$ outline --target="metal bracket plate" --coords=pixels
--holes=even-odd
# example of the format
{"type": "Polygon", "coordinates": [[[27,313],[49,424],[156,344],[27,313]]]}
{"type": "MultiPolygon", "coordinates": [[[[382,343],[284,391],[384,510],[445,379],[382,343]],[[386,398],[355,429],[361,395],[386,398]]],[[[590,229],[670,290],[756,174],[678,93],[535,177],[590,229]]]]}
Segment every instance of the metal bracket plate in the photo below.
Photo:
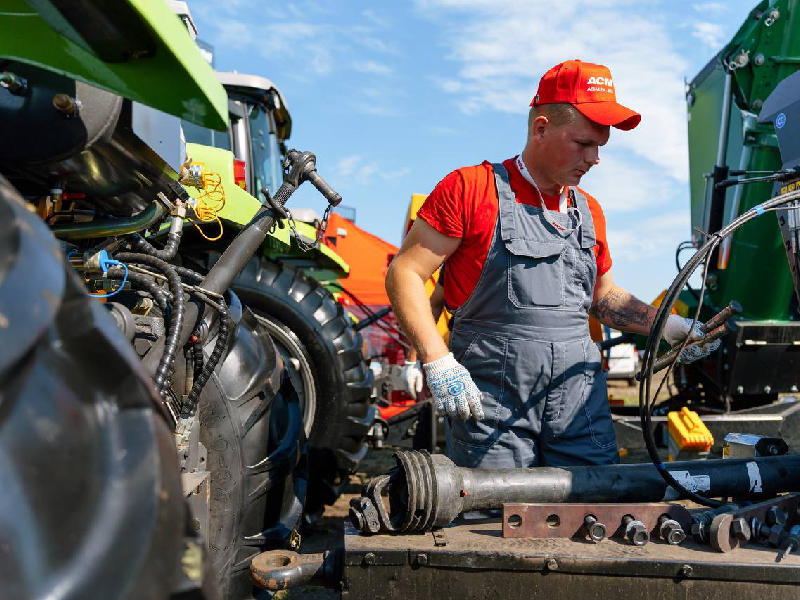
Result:
{"type": "Polygon", "coordinates": [[[685,531],[689,531],[691,524],[691,516],[687,509],[680,505],[663,503],[652,503],[632,504],[628,503],[590,504],[550,504],[511,503],[503,505],[502,537],[507,538],[570,538],[576,536],[586,536],[583,519],[588,515],[592,515],[607,527],[608,537],[622,537],[624,533],[623,516],[631,515],[644,524],[648,531],[655,531],[660,515],[667,515],[679,523],[685,531]]]}

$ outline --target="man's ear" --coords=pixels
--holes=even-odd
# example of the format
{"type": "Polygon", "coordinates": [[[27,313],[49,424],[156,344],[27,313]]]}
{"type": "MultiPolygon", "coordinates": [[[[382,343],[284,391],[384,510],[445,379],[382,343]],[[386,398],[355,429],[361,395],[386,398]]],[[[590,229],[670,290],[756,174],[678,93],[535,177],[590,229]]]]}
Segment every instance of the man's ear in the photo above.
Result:
{"type": "Polygon", "coordinates": [[[540,115],[535,118],[531,124],[531,128],[530,135],[534,138],[541,139],[545,134],[550,125],[549,121],[547,117],[543,115],[540,115]]]}

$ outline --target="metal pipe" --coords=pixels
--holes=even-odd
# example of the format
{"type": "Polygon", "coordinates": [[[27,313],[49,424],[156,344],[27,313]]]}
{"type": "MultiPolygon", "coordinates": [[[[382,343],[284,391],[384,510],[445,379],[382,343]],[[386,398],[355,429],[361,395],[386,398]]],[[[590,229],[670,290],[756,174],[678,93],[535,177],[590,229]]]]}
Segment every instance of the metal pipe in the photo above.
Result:
{"type": "MultiPolygon", "coordinates": [[[[723,227],[731,222],[738,216],[742,196],[744,189],[740,184],[734,191],[734,197],[728,211],[727,217],[723,222],[723,227]]],[[[732,235],[722,241],[718,257],[717,269],[723,270],[727,268],[732,242],[732,235]]],[[[745,144],[741,153],[739,168],[741,170],[746,170],[749,163],[752,150],[752,146],[745,144]]],[[[743,128],[744,132],[755,130],[757,120],[755,115],[747,114],[744,119],[743,128]]]]}
{"type": "Polygon", "coordinates": [[[113,219],[95,220],[83,223],[70,223],[54,225],[49,228],[56,237],[63,240],[75,240],[116,236],[129,234],[143,230],[159,220],[165,213],[164,207],[158,202],[153,202],[146,208],[132,217],[113,219]]]}
{"type": "Polygon", "coordinates": [[[723,102],[720,129],[718,141],[718,150],[716,162],[716,167],[722,167],[726,165],[726,160],[728,141],[729,124],[730,118],[732,99],[732,85],[733,73],[728,68],[726,75],[723,96],[723,102]]]}
{"type": "MultiPolygon", "coordinates": [[[[397,467],[368,483],[361,497],[351,500],[350,519],[355,527],[366,533],[420,531],[445,526],[464,511],[499,509],[505,503],[521,502],[542,503],[660,502],[677,498],[677,494],[664,480],[652,464],[640,464],[498,469],[474,469],[458,467],[444,455],[431,455],[424,451],[396,452],[397,467]],[[388,491],[389,507],[388,512],[381,494],[388,491]]],[[[691,482],[709,497],[736,497],[767,496],[800,489],[800,454],[776,457],[676,462],[667,467],[676,478],[691,482]],[[753,479],[758,476],[762,492],[753,494],[753,479]]]]}

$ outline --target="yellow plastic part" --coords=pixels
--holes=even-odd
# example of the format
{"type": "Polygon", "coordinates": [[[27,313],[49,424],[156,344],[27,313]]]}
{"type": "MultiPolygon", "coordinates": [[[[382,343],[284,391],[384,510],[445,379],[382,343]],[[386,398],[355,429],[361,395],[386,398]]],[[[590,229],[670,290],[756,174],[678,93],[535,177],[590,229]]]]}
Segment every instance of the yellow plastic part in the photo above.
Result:
{"type": "Polygon", "coordinates": [[[679,411],[673,411],[668,414],[668,428],[670,436],[679,450],[685,450],[703,452],[708,452],[713,445],[714,440],[712,435],[699,416],[695,411],[691,411],[688,407],[684,407],[679,411]]]}
{"type": "MultiPolygon", "coordinates": [[[[676,300],[671,310],[671,314],[676,314],[685,317],[689,317],[689,307],[683,302],[679,300],[676,300]]],[[[651,303],[652,307],[653,306],[659,307],[666,294],[667,290],[663,290],[651,303]]]]}

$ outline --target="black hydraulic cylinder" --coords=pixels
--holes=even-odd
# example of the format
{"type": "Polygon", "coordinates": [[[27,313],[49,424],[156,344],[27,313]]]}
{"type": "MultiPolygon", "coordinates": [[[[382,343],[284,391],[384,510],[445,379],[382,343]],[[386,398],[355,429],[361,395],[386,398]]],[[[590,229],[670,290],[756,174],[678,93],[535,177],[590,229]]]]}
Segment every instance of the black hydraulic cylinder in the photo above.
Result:
{"type": "MultiPolygon", "coordinates": [[[[424,451],[396,452],[397,467],[367,484],[362,497],[351,500],[351,519],[356,527],[368,533],[403,531],[425,531],[446,525],[464,511],[499,509],[505,503],[582,503],[659,502],[679,498],[678,493],[668,486],[652,464],[639,464],[501,469],[474,469],[458,467],[444,455],[431,455],[424,451]],[[388,491],[389,503],[388,513],[381,497],[383,490],[388,491]]],[[[755,498],[800,490],[800,454],[774,457],[677,462],[669,464],[668,469],[678,479],[709,497],[755,498]],[[760,487],[756,495],[752,490],[760,487]]]]}

